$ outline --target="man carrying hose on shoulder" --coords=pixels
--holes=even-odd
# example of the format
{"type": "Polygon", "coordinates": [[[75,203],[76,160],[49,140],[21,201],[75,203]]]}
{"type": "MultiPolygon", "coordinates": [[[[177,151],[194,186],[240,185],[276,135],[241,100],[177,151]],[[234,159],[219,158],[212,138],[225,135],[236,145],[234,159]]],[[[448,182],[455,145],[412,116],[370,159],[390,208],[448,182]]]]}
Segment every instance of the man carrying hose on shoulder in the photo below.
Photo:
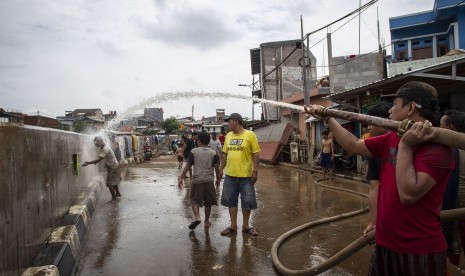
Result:
{"type": "Polygon", "coordinates": [[[446,275],[446,253],[447,245],[441,230],[441,224],[438,218],[445,188],[450,174],[454,166],[453,156],[450,147],[429,142],[438,134],[431,129],[432,123],[438,126],[438,96],[435,88],[423,82],[414,81],[404,84],[395,94],[384,96],[384,99],[393,99],[393,107],[389,110],[391,120],[402,121],[406,119],[415,122],[412,127],[401,136],[391,131],[379,136],[361,140],[338,124],[334,118],[324,117],[323,107],[313,105],[305,108],[306,112],[326,122],[339,144],[347,151],[367,157],[378,157],[382,159],[382,168],[380,177],[376,223],[376,244],[369,270],[369,275],[446,275]]]}

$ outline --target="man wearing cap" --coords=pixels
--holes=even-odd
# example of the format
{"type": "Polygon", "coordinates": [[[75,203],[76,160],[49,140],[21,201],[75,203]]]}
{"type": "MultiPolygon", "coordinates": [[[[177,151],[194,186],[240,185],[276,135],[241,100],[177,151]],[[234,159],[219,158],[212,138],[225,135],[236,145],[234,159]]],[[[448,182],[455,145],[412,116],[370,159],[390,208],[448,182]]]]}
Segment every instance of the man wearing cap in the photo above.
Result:
{"type": "Polygon", "coordinates": [[[435,88],[423,82],[413,81],[405,84],[394,94],[383,97],[393,100],[393,107],[389,110],[391,120],[402,121],[407,119],[415,122],[412,127],[401,136],[391,131],[383,135],[362,140],[340,126],[335,119],[319,116],[323,107],[317,106],[304,107],[307,113],[326,121],[334,137],[343,148],[353,153],[368,157],[379,157],[382,161],[382,169],[379,181],[378,204],[376,222],[376,244],[369,270],[369,275],[446,275],[446,253],[447,245],[441,230],[441,224],[438,218],[445,188],[450,174],[454,166],[453,154],[450,147],[429,142],[438,134],[431,129],[432,123],[438,124],[438,96],[435,88]]]}
{"type": "Polygon", "coordinates": [[[222,231],[221,235],[226,236],[237,232],[238,198],[240,194],[241,197],[241,206],[243,218],[242,229],[243,233],[249,234],[255,236],[258,234],[255,228],[249,225],[250,214],[252,209],[256,209],[257,205],[254,185],[258,177],[259,155],[260,150],[256,136],[254,132],[244,129],[242,125],[243,121],[242,116],[237,113],[233,113],[224,119],[228,122],[229,133],[227,133],[222,151],[223,151],[222,160],[220,168],[220,175],[223,175],[223,170],[226,169],[226,174],[223,185],[221,204],[229,208],[231,224],[222,231]]]}

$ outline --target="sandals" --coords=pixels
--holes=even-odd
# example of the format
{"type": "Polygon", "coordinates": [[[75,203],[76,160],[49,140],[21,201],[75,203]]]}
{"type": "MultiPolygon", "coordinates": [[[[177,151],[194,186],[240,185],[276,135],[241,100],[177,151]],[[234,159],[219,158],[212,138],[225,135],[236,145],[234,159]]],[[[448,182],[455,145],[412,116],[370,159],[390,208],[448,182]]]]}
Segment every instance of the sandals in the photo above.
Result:
{"type": "Polygon", "coordinates": [[[258,234],[258,233],[254,227],[250,227],[246,229],[242,229],[242,232],[246,234],[249,234],[253,236],[257,236],[258,234]]]}
{"type": "Polygon", "coordinates": [[[192,222],[189,226],[189,229],[193,230],[202,222],[200,221],[196,221],[192,222]]]}
{"type": "MultiPolygon", "coordinates": [[[[246,229],[242,229],[242,232],[245,234],[249,234],[253,236],[257,236],[258,234],[258,233],[254,227],[250,227],[246,229]]],[[[234,229],[230,227],[228,227],[221,231],[221,235],[224,236],[226,236],[237,232],[237,229],[234,229]]]]}
{"type": "Polygon", "coordinates": [[[227,227],[221,231],[221,235],[224,236],[226,236],[237,232],[237,229],[234,229],[230,227],[227,227]]]}

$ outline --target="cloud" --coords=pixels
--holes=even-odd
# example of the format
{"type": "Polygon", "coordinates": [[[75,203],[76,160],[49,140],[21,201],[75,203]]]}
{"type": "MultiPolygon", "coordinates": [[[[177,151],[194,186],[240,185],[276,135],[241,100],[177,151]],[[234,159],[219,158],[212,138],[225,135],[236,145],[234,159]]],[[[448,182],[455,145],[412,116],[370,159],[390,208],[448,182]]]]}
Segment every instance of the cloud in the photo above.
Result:
{"type": "MultiPolygon", "coordinates": [[[[38,0],[26,2],[22,0],[0,1],[0,92],[3,106],[27,111],[37,109],[61,116],[68,110],[98,107],[105,111],[114,110],[121,112],[146,97],[153,96],[166,91],[215,91],[250,95],[249,87],[238,87],[238,83],[252,83],[249,50],[267,42],[295,39],[300,38],[300,14],[304,22],[304,33],[310,32],[335,20],[357,8],[360,1],[320,0],[240,0],[228,1],[206,0],[117,0],[38,0]]],[[[381,37],[389,40],[388,17],[395,16],[432,9],[434,1],[389,0],[378,2],[380,19],[381,37]]],[[[358,20],[356,19],[333,34],[333,56],[358,53],[358,20]]],[[[250,114],[251,104],[245,101],[228,100],[220,101],[207,101],[198,98],[195,103],[195,115],[211,116],[217,108],[226,108],[226,113],[239,112],[246,116],[250,114]]],[[[361,52],[367,52],[377,49],[376,28],[376,7],[372,6],[363,15],[361,52]]],[[[176,100],[172,103],[162,103],[166,116],[178,114],[185,116],[189,115],[193,101],[176,100]]],[[[311,49],[318,59],[318,65],[327,64],[326,40],[311,49]]],[[[310,37],[310,46],[326,36],[326,29],[310,37]]],[[[345,21],[333,27],[333,31],[345,21]]],[[[254,112],[259,113],[258,104],[254,112]]]]}
{"type": "Polygon", "coordinates": [[[109,57],[116,57],[121,56],[122,52],[122,51],[119,46],[115,44],[110,41],[104,40],[106,41],[100,41],[96,42],[96,46],[109,57]]]}
{"type": "Polygon", "coordinates": [[[174,10],[166,9],[164,13],[159,13],[156,17],[156,22],[148,23],[142,23],[142,27],[148,37],[153,40],[162,42],[169,45],[191,47],[204,50],[218,48],[229,42],[235,41],[241,37],[240,33],[225,21],[221,14],[210,8],[185,7],[174,10]]]}

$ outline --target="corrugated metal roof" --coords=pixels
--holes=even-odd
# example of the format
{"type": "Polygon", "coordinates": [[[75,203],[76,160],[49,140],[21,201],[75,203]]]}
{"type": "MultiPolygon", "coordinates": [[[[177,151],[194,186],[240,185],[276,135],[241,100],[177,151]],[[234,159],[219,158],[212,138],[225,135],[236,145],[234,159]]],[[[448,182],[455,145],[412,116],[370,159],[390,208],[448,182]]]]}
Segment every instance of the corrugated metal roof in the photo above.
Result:
{"type": "Polygon", "coordinates": [[[279,123],[260,128],[254,131],[257,137],[261,150],[260,156],[260,160],[275,163],[278,156],[281,151],[284,147],[288,141],[292,133],[293,129],[292,125],[288,123],[279,123]]]}

